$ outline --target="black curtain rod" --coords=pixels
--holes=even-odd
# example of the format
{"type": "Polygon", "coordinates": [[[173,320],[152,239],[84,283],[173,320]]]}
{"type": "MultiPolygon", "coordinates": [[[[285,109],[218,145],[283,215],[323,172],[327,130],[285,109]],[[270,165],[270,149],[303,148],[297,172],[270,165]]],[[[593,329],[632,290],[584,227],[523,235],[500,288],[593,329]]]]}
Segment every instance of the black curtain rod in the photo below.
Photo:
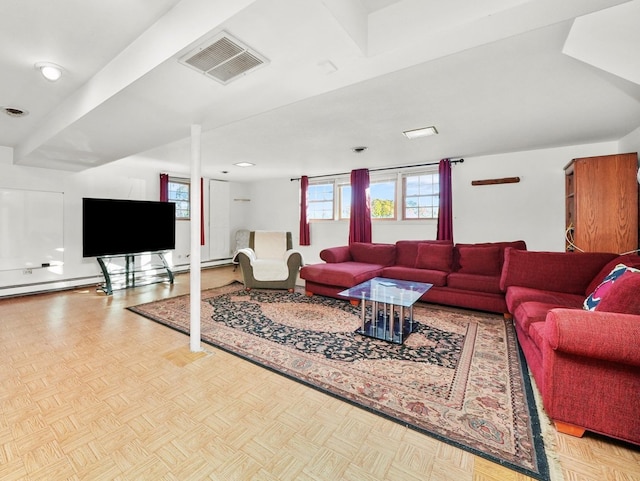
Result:
{"type": "MultiPolygon", "coordinates": [[[[439,161],[437,162],[433,162],[420,164],[390,167],[373,169],[369,169],[370,172],[392,170],[396,170],[400,169],[420,167],[434,165],[439,165],[439,161]]],[[[334,177],[338,176],[347,175],[351,172],[342,172],[344,173],[330,174],[311,176],[307,177],[310,179],[328,177],[334,177]]],[[[463,163],[465,159],[461,158],[462,159],[450,160],[450,163],[454,164],[459,163],[463,163]]],[[[296,178],[291,178],[290,181],[300,180],[300,176],[296,178]]]]}

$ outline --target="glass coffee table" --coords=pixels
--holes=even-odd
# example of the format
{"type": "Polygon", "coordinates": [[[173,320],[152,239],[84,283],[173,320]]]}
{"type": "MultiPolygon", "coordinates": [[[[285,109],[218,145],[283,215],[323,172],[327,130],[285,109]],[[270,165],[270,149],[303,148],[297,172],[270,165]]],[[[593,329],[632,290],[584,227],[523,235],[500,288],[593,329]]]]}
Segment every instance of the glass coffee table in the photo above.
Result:
{"type": "Polygon", "coordinates": [[[391,342],[401,345],[413,330],[413,305],[419,298],[431,288],[433,284],[376,277],[370,280],[343,291],[338,294],[352,299],[352,303],[360,302],[361,310],[361,325],[355,332],[366,336],[391,342]]]}

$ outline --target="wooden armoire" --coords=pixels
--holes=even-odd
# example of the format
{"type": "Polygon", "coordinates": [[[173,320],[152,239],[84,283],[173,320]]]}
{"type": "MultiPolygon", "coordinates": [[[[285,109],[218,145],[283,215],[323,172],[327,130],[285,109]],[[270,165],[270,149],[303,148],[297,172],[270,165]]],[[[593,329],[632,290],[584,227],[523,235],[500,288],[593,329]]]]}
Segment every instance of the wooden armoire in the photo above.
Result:
{"type": "Polygon", "coordinates": [[[638,153],[628,153],[575,159],[565,166],[567,250],[590,252],[602,252],[625,253],[638,249],[638,208],[639,204],[637,175],[638,167],[638,153]]]}

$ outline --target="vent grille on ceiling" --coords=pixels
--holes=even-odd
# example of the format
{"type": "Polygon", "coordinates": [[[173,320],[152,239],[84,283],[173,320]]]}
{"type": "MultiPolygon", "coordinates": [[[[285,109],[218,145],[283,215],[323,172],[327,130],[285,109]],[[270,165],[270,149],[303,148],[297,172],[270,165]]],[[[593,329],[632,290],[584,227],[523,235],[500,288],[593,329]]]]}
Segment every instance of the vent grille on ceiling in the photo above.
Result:
{"type": "Polygon", "coordinates": [[[180,62],[224,84],[228,83],[235,79],[260,66],[266,64],[267,59],[244,45],[225,32],[211,40],[180,58],[180,62]]]}

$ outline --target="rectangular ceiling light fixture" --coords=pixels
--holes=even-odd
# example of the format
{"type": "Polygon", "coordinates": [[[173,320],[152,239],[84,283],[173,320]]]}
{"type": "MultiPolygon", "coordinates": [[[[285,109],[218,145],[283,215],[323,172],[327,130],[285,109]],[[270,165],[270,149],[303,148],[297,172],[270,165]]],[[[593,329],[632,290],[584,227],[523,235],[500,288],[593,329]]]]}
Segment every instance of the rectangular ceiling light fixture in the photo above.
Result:
{"type": "Polygon", "coordinates": [[[421,137],[429,136],[439,134],[435,126],[427,127],[416,129],[405,131],[402,133],[409,139],[413,139],[421,137]]]}
{"type": "Polygon", "coordinates": [[[214,79],[223,84],[227,84],[252,70],[269,63],[266,58],[234,38],[226,32],[222,32],[180,58],[179,62],[196,70],[214,79]]]}

